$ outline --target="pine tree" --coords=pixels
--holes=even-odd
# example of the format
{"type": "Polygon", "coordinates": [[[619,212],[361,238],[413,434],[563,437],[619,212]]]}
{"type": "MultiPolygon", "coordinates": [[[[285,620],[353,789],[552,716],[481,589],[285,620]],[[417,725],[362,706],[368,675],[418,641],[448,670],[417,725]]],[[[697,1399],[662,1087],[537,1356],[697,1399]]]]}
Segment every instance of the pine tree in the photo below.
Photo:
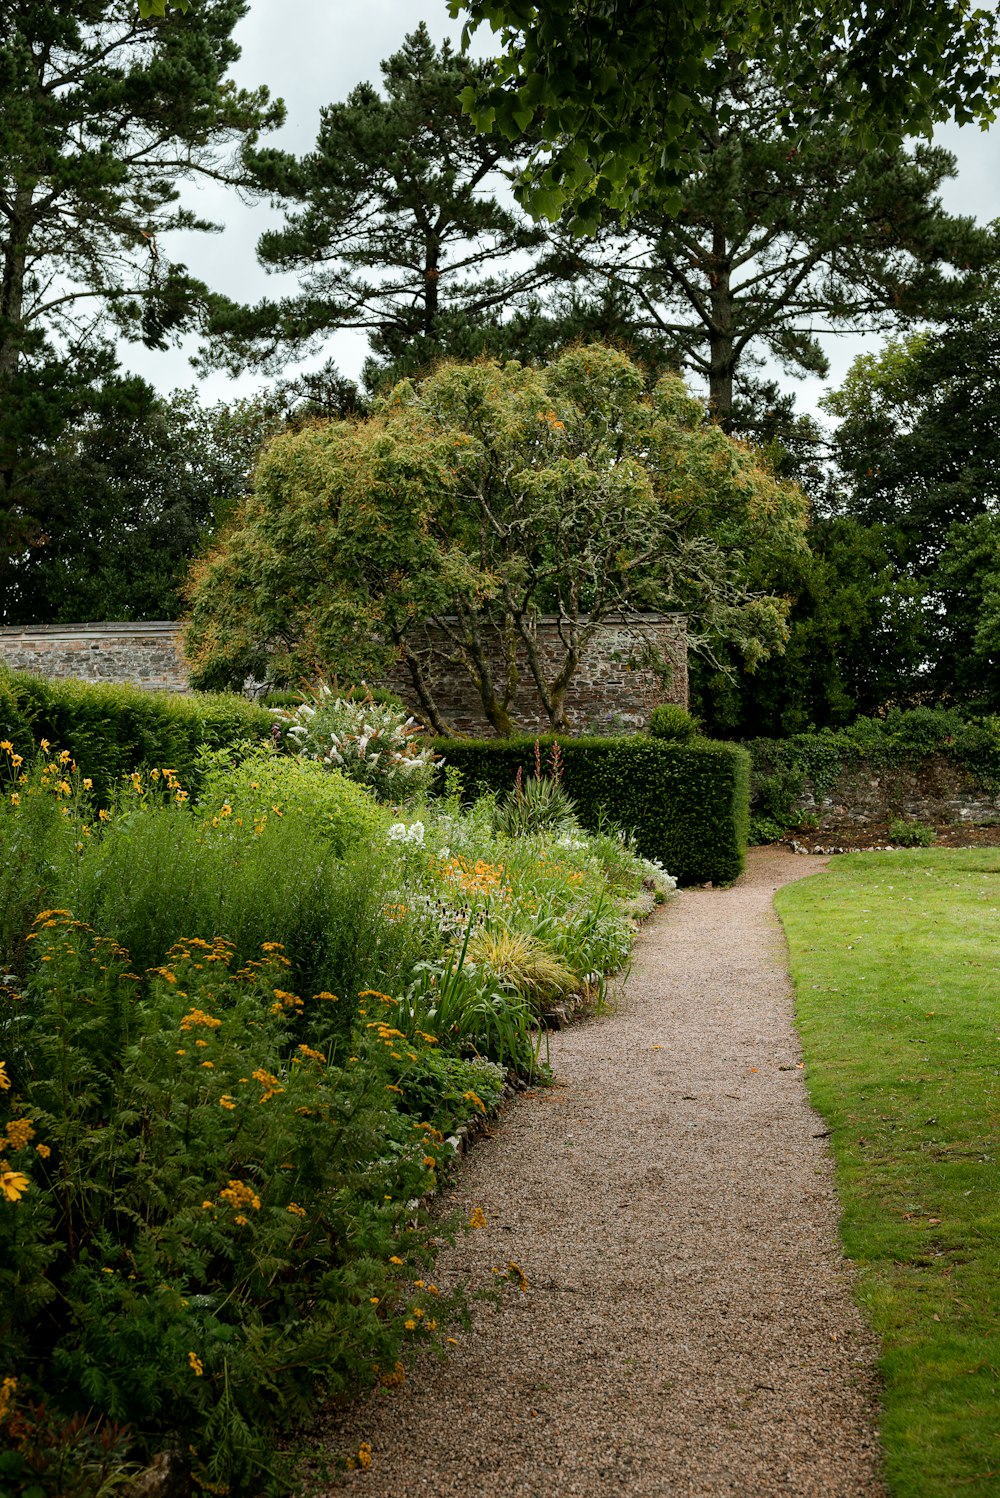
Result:
{"type": "Polygon", "coordinates": [[[558,257],[536,258],[548,236],[517,210],[502,179],[513,171],[511,147],[475,132],[457,100],[462,88],[482,78],[485,67],[454,52],[447,41],[437,50],[422,23],[382,65],[384,93],[365,83],[352,90],[346,102],[324,107],[315,150],[300,159],[275,149],[250,152],[245,159],[259,188],[287,211],[284,226],[261,236],[259,260],[271,270],[299,273],[300,294],[247,309],[217,299],[214,326],[223,339],[209,358],[239,367],[247,359],[278,366],[291,348],[303,352],[322,346],[331,331],[348,327],[369,333],[374,359],[366,374],[369,385],[380,382],[388,365],[394,374],[422,368],[444,353],[469,358],[484,350],[510,352],[501,328],[539,285],[559,275],[558,257]]]}
{"type": "Polygon", "coordinates": [[[179,203],[179,182],[202,175],[229,182],[241,176],[236,148],[282,118],[282,105],[269,103],[267,90],[239,91],[224,76],[238,54],[231,32],[246,9],[245,0],[204,0],[180,22],[141,19],[132,0],[6,0],[0,11],[0,563],[32,539],[32,491],[19,477],[26,454],[38,440],[50,441],[64,421],[82,416],[98,383],[114,369],[111,339],[116,333],[157,348],[201,316],[207,289],[164,252],[161,238],[170,228],[212,228],[179,203]]]}
{"type": "Polygon", "coordinates": [[[780,125],[787,101],[759,68],[748,77],[734,71],[711,99],[700,168],[680,187],[676,214],[657,213],[650,204],[636,219],[628,242],[608,233],[594,258],[600,275],[614,278],[630,290],[636,327],[674,349],[676,360],[706,380],[712,407],[724,425],[730,426],[741,375],[769,355],[791,373],[827,373],[827,360],[815,331],[882,330],[945,317],[970,304],[983,287],[982,269],[995,259],[1000,245],[996,233],[944,212],[937,194],[942,182],[955,174],[955,160],[946,150],[926,145],[862,150],[848,128],[829,122],[793,138],[780,125]]]}

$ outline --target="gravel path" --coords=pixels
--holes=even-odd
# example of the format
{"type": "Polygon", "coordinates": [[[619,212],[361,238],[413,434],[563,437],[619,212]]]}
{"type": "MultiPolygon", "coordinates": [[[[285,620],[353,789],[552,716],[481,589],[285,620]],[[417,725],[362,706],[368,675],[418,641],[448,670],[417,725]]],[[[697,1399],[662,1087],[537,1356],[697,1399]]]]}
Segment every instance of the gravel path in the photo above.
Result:
{"type": "Polygon", "coordinates": [[[614,1014],[570,1028],[552,1039],[556,1086],[520,1098],[463,1163],[453,1180],[452,1205],[483,1208],[489,1224],[446,1252],[436,1279],[489,1281],[490,1267],[516,1260],[528,1278],[527,1294],[512,1290],[496,1308],[485,1303],[444,1364],[426,1358],[398,1392],[383,1391],[333,1420],[324,1433],[335,1450],[373,1446],[373,1466],[333,1482],[363,1498],[514,1498],[727,1495],[881,1498],[874,1341],[851,1301],[849,1276],[838,1248],[831,1162],[822,1124],[808,1108],[791,1012],[783,938],[772,905],[773,890],[824,865],[779,849],[752,851],[747,874],[733,889],[683,892],[642,933],[626,991],[614,1014]]]}

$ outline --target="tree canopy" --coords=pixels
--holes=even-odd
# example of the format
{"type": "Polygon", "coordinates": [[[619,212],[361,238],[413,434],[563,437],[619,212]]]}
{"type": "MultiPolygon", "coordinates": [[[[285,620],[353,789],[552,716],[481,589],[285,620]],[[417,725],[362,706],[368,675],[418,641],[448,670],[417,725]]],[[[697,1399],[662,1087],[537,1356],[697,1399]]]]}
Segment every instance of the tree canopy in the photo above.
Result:
{"type": "Polygon", "coordinates": [[[463,96],[478,126],[513,139],[530,130],[539,137],[521,190],[533,213],[554,219],[569,206],[579,229],[592,233],[609,210],[628,216],[650,197],[676,209],[679,185],[697,168],[712,97],[734,57],[764,62],[790,94],[790,123],[795,127],[834,115],[851,123],[863,145],[889,135],[928,134],[932,122],[948,117],[987,124],[995,117],[997,96],[998,18],[994,9],[906,0],[892,5],[861,0],[826,0],[822,6],[804,8],[791,0],[671,0],[544,0],[448,0],[452,16],[466,16],[466,34],[486,22],[500,36],[501,56],[492,82],[463,96]]]}
{"type": "Polygon", "coordinates": [[[374,360],[368,366],[368,384],[375,385],[385,365],[399,373],[416,372],[444,354],[469,358],[485,349],[499,320],[527,310],[529,294],[559,273],[558,258],[548,251],[548,235],[517,209],[507,182],[524,147],[476,133],[458,101],[463,86],[482,84],[487,66],[455,53],[446,40],[438,50],[423,22],[382,65],[383,91],[363,82],[342,102],[323,107],[316,148],[301,159],[278,149],[247,150],[243,160],[257,188],[287,213],[284,225],[261,236],[257,256],[268,270],[298,273],[301,290],[279,301],[265,300],[250,309],[215,298],[212,325],[220,339],[210,357],[239,366],[246,361],[271,366],[318,347],[335,329],[358,328],[369,333],[374,360]]]}
{"type": "Polygon", "coordinates": [[[799,134],[793,145],[779,124],[786,100],[764,69],[753,67],[733,70],[709,102],[700,166],[680,187],[677,213],[665,214],[646,204],[631,219],[629,238],[606,230],[581,253],[596,275],[627,288],[636,327],[645,336],[661,338],[683,365],[707,379],[713,412],[727,425],[733,417],[734,383],[742,367],[758,365],[767,354],[793,373],[826,373],[827,359],[813,328],[891,330],[906,322],[935,320],[969,307],[983,292],[983,269],[995,261],[1000,244],[995,232],[944,212],[937,194],[942,182],[956,173],[952,155],[932,146],[862,149],[849,129],[830,121],[799,134]]]}
{"type": "Polygon", "coordinates": [[[37,533],[36,497],[24,468],[31,469],[36,446],[49,444],[63,422],[76,419],[101,399],[97,388],[114,369],[113,338],[122,335],[158,348],[201,317],[207,288],[161,249],[162,234],[175,228],[212,228],[179,204],[179,182],[187,176],[239,181],[238,145],[282,118],[282,106],[270,102],[267,90],[241,91],[225,78],[238,53],[231,32],[247,8],[243,0],[204,0],[180,26],[139,19],[132,0],[9,0],[0,11],[0,567],[37,533]]]}
{"type": "Polygon", "coordinates": [[[519,645],[554,728],[562,727],[564,697],[598,623],[618,609],[682,610],[690,616],[695,644],[710,651],[724,641],[751,665],[782,646],[786,600],[748,585],[748,559],[759,551],[793,554],[801,550],[806,503],[799,489],[779,481],[711,422],[675,376],[646,391],[643,375],[624,355],[597,345],[567,351],[543,369],[489,361],[445,364],[419,384],[403,381],[380,401],[367,421],[318,424],[273,440],[260,463],[255,492],[191,575],[186,647],[197,683],[214,686],[325,670],[372,680],[398,659],[406,665],[429,722],[443,730],[418,626],[433,622],[478,689],[486,716],[498,733],[510,732],[519,645]],[[560,619],[563,657],[546,668],[535,654],[531,623],[540,612],[560,619]],[[495,671],[484,644],[487,634],[504,641],[504,668],[495,671]]]}

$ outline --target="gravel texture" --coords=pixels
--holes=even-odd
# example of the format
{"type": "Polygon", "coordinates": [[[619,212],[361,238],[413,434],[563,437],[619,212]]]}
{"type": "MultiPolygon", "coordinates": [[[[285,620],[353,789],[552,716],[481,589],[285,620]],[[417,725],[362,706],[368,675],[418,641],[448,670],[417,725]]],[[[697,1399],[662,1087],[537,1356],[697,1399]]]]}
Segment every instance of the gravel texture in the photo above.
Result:
{"type": "Polygon", "coordinates": [[[685,891],[644,928],[625,990],[613,1013],[574,1026],[552,1038],[555,1086],[517,1099],[456,1170],[448,1194],[452,1206],[483,1209],[488,1223],[441,1256],[436,1280],[490,1282],[491,1268],[515,1259],[528,1278],[526,1294],[511,1287],[497,1306],[484,1301],[444,1363],[424,1356],[399,1391],[383,1391],[329,1418],[322,1435],[333,1451],[372,1444],[372,1467],[337,1477],[325,1492],[353,1490],[364,1498],[529,1498],[740,1494],[881,1498],[875,1340],[851,1301],[849,1272],[840,1251],[829,1144],[806,1096],[773,890],[823,867],[823,861],[775,848],[751,851],[747,873],[732,889],[685,891]]]}

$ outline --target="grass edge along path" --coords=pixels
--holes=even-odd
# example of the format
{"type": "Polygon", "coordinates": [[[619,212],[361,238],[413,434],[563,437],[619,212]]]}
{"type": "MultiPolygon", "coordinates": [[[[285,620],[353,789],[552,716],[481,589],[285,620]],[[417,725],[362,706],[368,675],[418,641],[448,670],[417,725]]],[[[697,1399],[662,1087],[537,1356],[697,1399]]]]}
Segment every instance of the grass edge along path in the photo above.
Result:
{"type": "Polygon", "coordinates": [[[945,1495],[1000,1494],[1000,1204],[1000,976],[996,963],[1000,905],[1000,850],[969,849],[849,855],[819,875],[779,890],[775,903],[785,930],[811,1101],[830,1126],[842,1212],[841,1230],[846,1252],[858,1264],[858,1299],[883,1342],[884,1416],[882,1428],[888,1485],[894,1498],[941,1498],[945,1495]]]}

